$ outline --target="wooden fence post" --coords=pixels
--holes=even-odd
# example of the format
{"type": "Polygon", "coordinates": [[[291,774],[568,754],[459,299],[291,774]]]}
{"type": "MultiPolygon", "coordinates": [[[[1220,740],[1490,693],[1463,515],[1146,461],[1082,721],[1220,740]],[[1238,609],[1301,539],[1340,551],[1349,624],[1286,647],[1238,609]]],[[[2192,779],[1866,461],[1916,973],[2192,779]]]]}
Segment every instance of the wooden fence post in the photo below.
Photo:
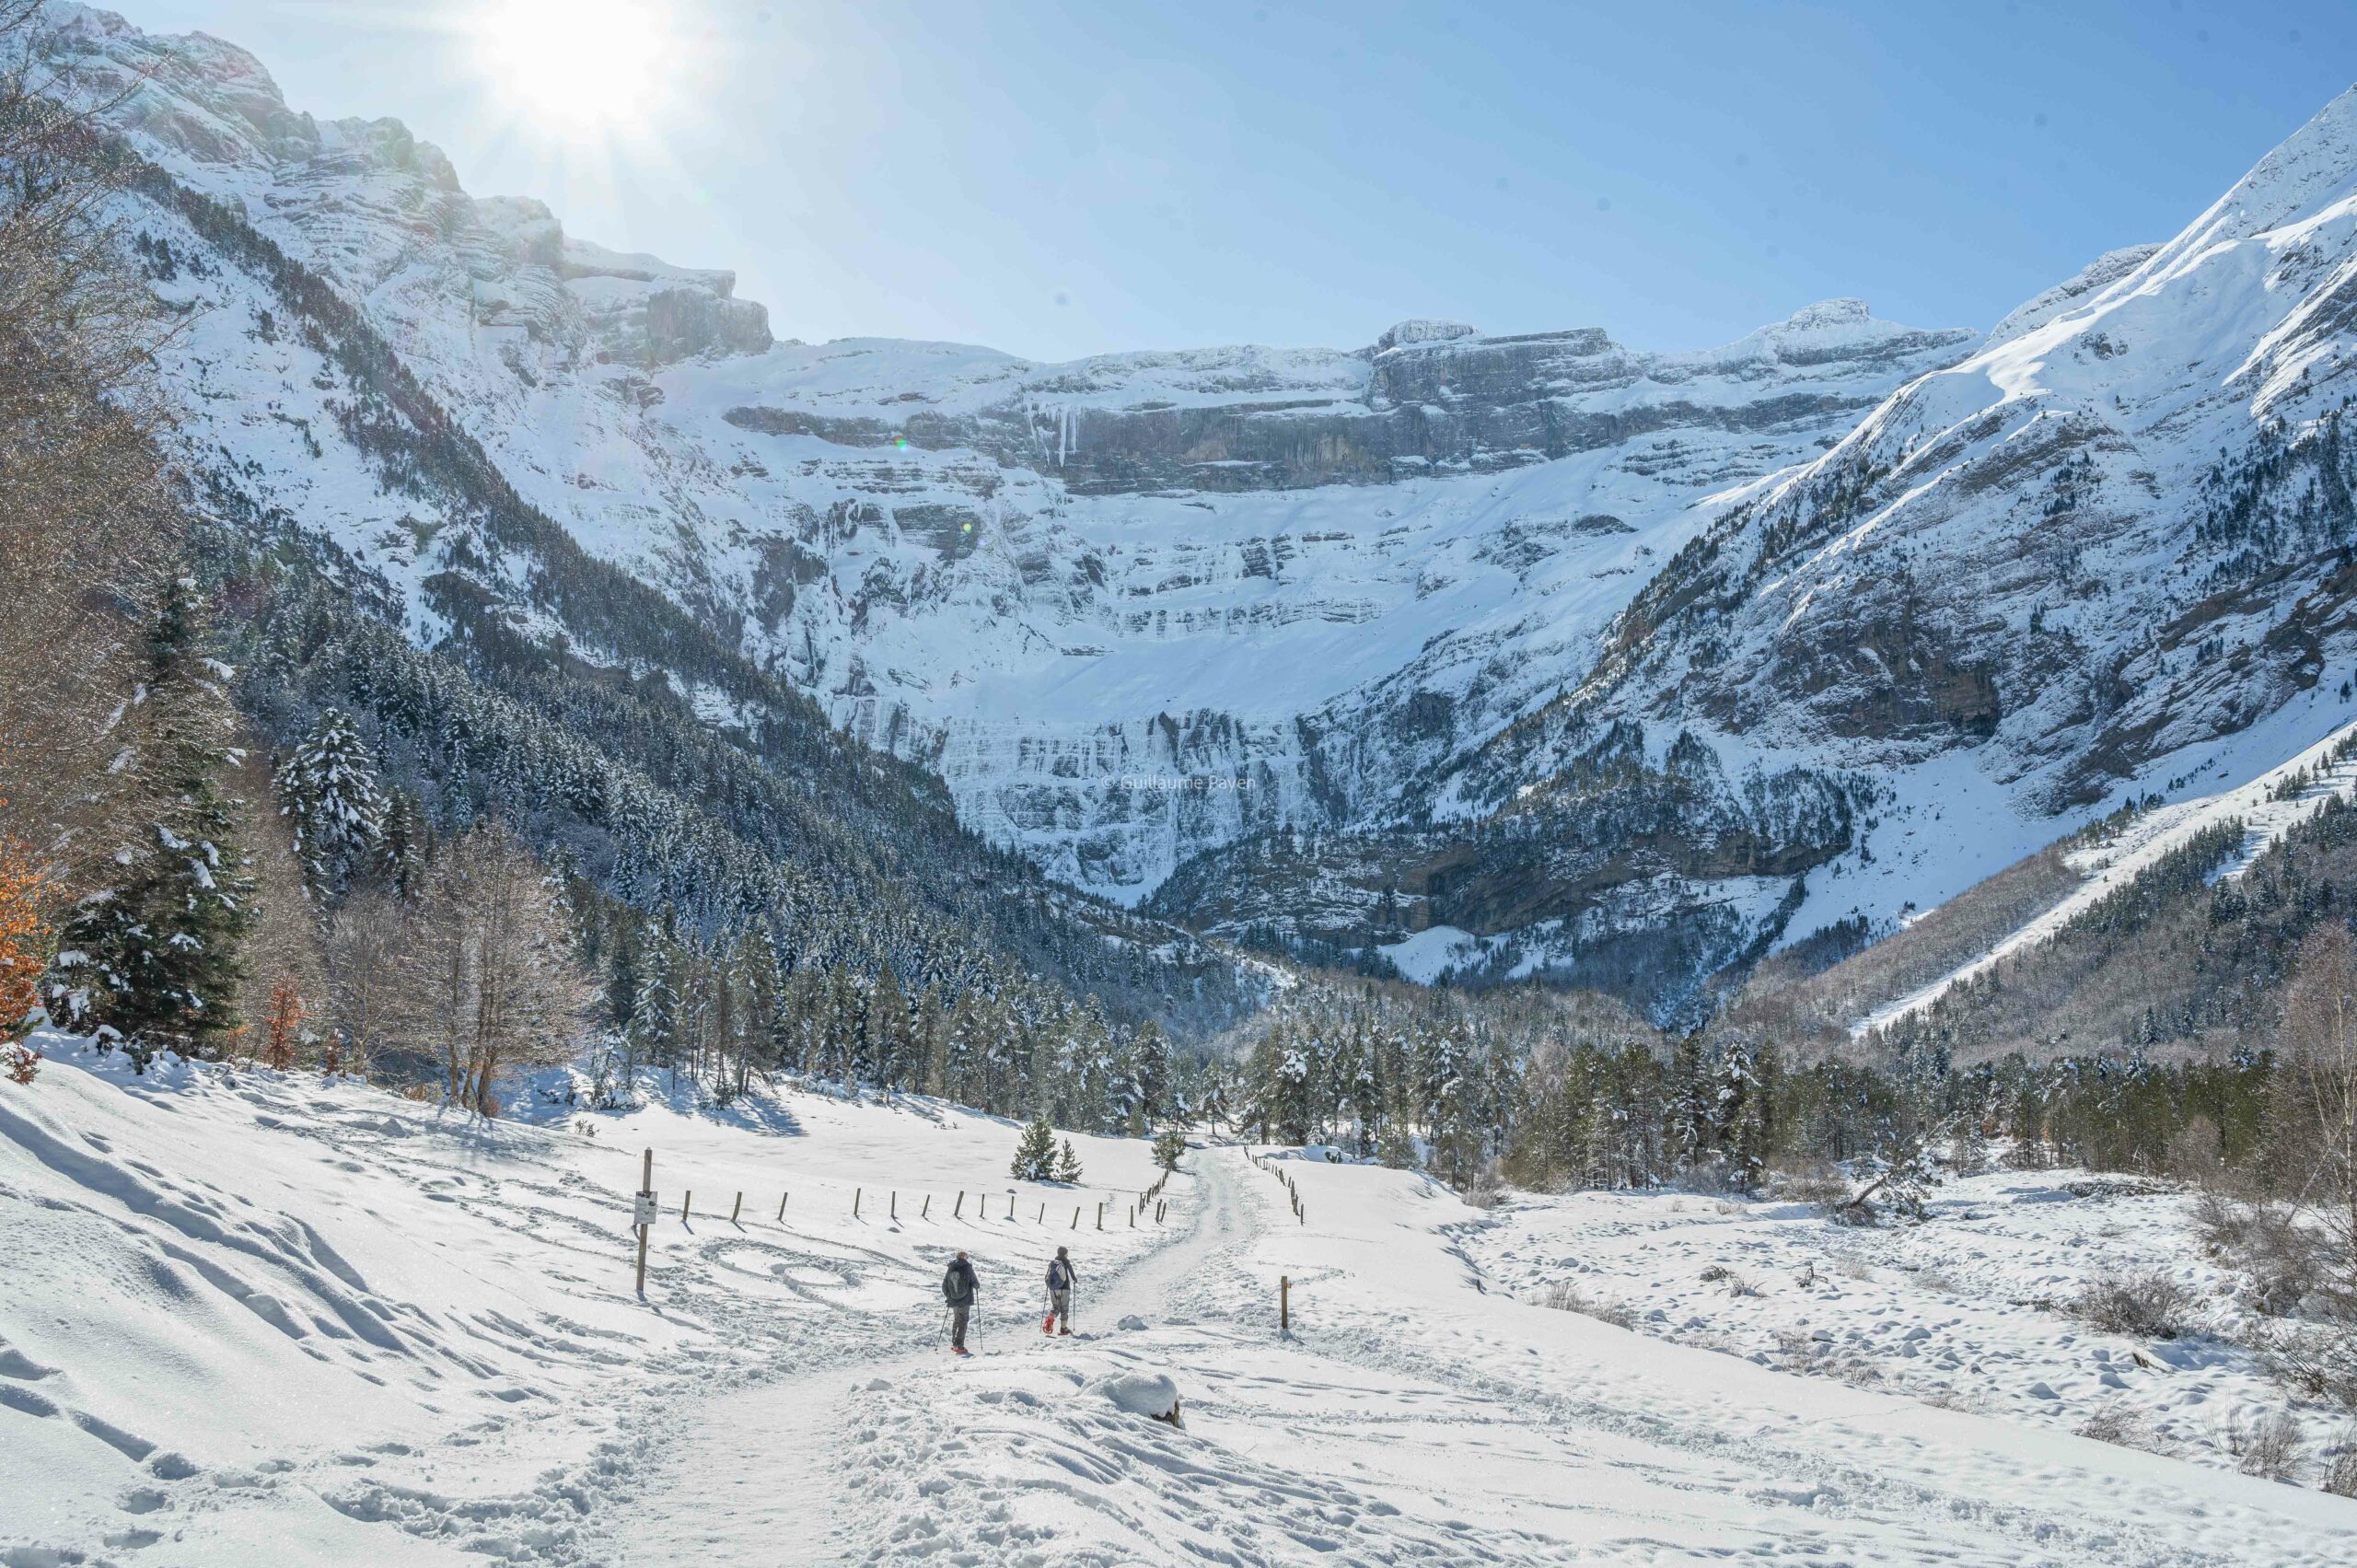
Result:
{"type": "Polygon", "coordinates": [[[1076,1230],[1082,1209],[1076,1205],[1074,1211],[1071,1228],[1076,1230]]]}
{"type": "Polygon", "coordinates": [[[735,1202],[732,1207],[731,1223],[734,1224],[737,1222],[741,1210],[743,1194],[740,1190],[735,1196],[735,1202]]]}
{"type": "Polygon", "coordinates": [[[778,1223],[782,1223],[785,1213],[790,1191],[782,1193],[781,1202],[778,1209],[777,1219],[778,1223]]]}
{"type": "Polygon", "coordinates": [[[953,1208],[953,1218],[962,1217],[962,1202],[964,1194],[961,1189],[957,1196],[955,1204],[953,1208]]]}
{"type": "Polygon", "coordinates": [[[686,1224],[690,1217],[691,1202],[691,1190],[683,1191],[683,1200],[681,1214],[682,1224],[686,1224]]]}
{"type": "MultiPolygon", "coordinates": [[[[644,1295],[649,1225],[637,1225],[636,1270],[635,1290],[638,1295],[644,1295]]],[[[643,1163],[642,1184],[638,1196],[645,1201],[645,1206],[651,1213],[654,1196],[651,1180],[652,1152],[651,1147],[644,1150],[643,1163]]]]}
{"type": "Polygon", "coordinates": [[[1289,1277],[1281,1275],[1281,1331],[1289,1332],[1289,1277]]]}
{"type": "Polygon", "coordinates": [[[929,1218],[930,1193],[924,1196],[921,1209],[920,1220],[929,1218]]]}
{"type": "Polygon", "coordinates": [[[897,1220],[897,1190],[892,1190],[889,1194],[888,1217],[895,1221],[897,1220]]]}
{"type": "Polygon", "coordinates": [[[855,1187],[854,1195],[854,1202],[853,1214],[854,1220],[859,1217],[863,1189],[855,1187]]]}
{"type": "Polygon", "coordinates": [[[1103,1222],[1105,1203],[1101,1202],[1097,1205],[1096,1219],[1096,1228],[1100,1232],[1104,1227],[1103,1222]]]}
{"type": "Polygon", "coordinates": [[[1045,1205],[1043,1201],[1040,1206],[1037,1224],[1044,1225],[1045,1205]]]}

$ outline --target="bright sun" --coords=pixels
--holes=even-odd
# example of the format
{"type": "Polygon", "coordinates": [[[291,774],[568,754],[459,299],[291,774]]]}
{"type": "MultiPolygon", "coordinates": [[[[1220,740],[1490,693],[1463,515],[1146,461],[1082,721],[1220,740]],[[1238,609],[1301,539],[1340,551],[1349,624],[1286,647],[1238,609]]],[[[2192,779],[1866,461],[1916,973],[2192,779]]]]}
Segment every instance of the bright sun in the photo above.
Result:
{"type": "Polygon", "coordinates": [[[477,12],[470,29],[477,42],[479,63],[495,90],[510,98],[517,111],[546,130],[566,135],[643,133],[664,113],[678,86],[682,51],[658,0],[492,0],[477,12]]]}

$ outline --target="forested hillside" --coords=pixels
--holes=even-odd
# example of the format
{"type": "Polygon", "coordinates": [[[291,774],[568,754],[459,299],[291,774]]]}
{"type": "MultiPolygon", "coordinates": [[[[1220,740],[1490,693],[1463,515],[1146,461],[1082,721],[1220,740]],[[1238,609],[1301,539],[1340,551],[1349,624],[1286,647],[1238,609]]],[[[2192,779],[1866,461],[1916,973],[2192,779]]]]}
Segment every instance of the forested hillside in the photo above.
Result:
{"type": "Polygon", "coordinates": [[[889,1088],[935,1087],[1005,1109],[1051,1102],[1073,1122],[1119,1127],[1176,1109],[1170,1040],[1225,1026],[1258,1003],[1266,976],[1186,935],[1060,888],[959,826],[937,778],[842,736],[802,693],[756,667],[716,628],[581,548],[515,490],[342,294],[221,203],[181,187],[110,126],[115,99],[96,99],[22,44],[40,36],[40,6],[6,11],[6,79],[9,393],[18,400],[5,481],[11,510],[5,619],[7,1000],[149,1057],[167,1050],[439,1077],[452,1098],[492,1110],[501,1073],[597,1042],[597,1093],[630,1094],[629,1063],[691,1071],[723,1097],[781,1066],[889,1088]],[[233,302],[257,338],[300,347],[367,482],[438,546],[437,566],[406,591],[271,493],[235,452],[186,440],[180,387],[155,368],[233,302]],[[222,292],[192,302],[172,290],[193,278],[222,292]]]}

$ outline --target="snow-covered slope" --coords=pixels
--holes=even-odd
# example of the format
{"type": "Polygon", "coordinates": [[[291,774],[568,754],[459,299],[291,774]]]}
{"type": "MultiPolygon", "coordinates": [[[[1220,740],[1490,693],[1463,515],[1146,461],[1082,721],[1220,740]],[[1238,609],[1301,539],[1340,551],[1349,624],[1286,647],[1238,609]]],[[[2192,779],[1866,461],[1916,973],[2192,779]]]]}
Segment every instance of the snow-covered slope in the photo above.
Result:
{"type": "MultiPolygon", "coordinates": [[[[1038,1562],[1716,1562],[2320,1567],[2344,1556],[2350,1502],[2068,1434],[2065,1411],[2108,1403],[2104,1365],[2141,1393],[2249,1398],[2232,1368],[2131,1368],[2128,1344],[2079,1345],[2067,1334],[2003,1336],[1987,1414],[1752,1364],[1761,1330],[1791,1316],[1790,1292],[1715,1306],[1736,1354],[1655,1340],[1506,1295],[1564,1270],[1562,1237],[1509,1211],[1499,1226],[1411,1174],[1284,1160],[1306,1204],[1296,1221],[1273,1174],[1228,1147],[1193,1151],[1167,1189],[1165,1224],[1128,1225],[1127,1200],[1151,1178],[1144,1143],[1076,1139],[1090,1176],[1116,1189],[1006,1191],[1016,1129],[923,1103],[859,1107],[794,1090],[716,1113],[664,1109],[486,1127],[365,1087],[249,1069],[200,1068],[136,1082],[49,1035],[52,1060],[32,1086],[0,1086],[0,1189],[20,1214],[0,1296],[0,1562],[221,1564],[1038,1562]],[[936,1278],[958,1248],[980,1264],[984,1294],[970,1364],[944,1353],[936,1278]],[[662,1198],[645,1297],[632,1295],[628,1194],[649,1145],[662,1198]],[[1078,1336],[1040,1334],[1038,1279],[1058,1243],[1079,1260],[1078,1336]],[[1177,1386],[1183,1431],[1134,1412],[1124,1391],[1164,1376],[1177,1386]],[[1279,1277],[1291,1280],[1292,1334],[1275,1322],[1279,1277]]],[[[1811,1222],[1752,1209],[1732,1223],[1692,1223],[1665,1196],[1620,1201],[1597,1272],[1619,1272],[1632,1234],[1659,1243],[1641,1266],[1682,1282],[1782,1225],[1795,1247],[1811,1222]]],[[[1921,1351],[1924,1374],[2005,1326],[1985,1312],[1911,1342],[1861,1323],[1838,1347],[1852,1361],[1921,1351]]],[[[2046,1244],[2059,1222],[1992,1192],[1985,1225],[1953,1213],[1926,1233],[2046,1244]]],[[[1818,1318],[1888,1293],[1829,1281],[1806,1307],[1818,1318]]],[[[2106,1253],[2135,1253],[2142,1232],[2103,1239],[2106,1253]]]]}
{"type": "Polygon", "coordinates": [[[929,1342],[939,1321],[938,1275],[956,1247],[974,1251],[987,1292],[1029,1306],[1028,1283],[1060,1241],[1101,1271],[1150,1244],[1121,1207],[1153,1179],[1144,1144],[1074,1136],[1094,1186],[1076,1190],[1006,1180],[1016,1129],[919,1102],[881,1109],[797,1093],[718,1115],[651,1109],[572,1122],[552,1107],[521,1108],[550,1124],[480,1123],[354,1084],[255,1070],[168,1066],[140,1079],[61,1036],[34,1037],[51,1056],[36,1083],[0,1096],[0,1178],[16,1237],[0,1299],[0,1562],[161,1561],[228,1565],[589,1561],[592,1522],[634,1493],[679,1403],[775,1376],[782,1352],[797,1369],[841,1364],[929,1342]],[[653,1233],[646,1298],[632,1295],[631,1199],[648,1147],[665,1214],[653,1233]]]}
{"type": "MultiPolygon", "coordinates": [[[[1276,826],[1322,828],[1387,819],[1413,772],[1478,742],[1585,672],[1598,631],[1712,514],[1707,497],[1817,454],[1898,384],[1968,352],[1973,334],[1898,328],[1838,299],[1710,352],[1628,351],[1596,330],[1492,339],[1453,323],[1404,322],[1359,350],[1221,348],[1040,365],[968,346],[864,340],[774,343],[762,308],[734,298],[730,275],[618,254],[574,238],[537,202],[467,196],[440,155],[392,121],[318,122],[285,107],[259,61],[213,39],[150,41],[117,19],[61,4],[60,53],[98,89],[154,67],[120,113],[139,148],[186,186],[217,199],[351,300],[519,493],[597,554],[646,578],[809,691],[851,733],[939,771],[970,824],[1078,885],[1133,900],[1191,853],[1276,826]]],[[[168,247],[157,287],[177,307],[204,310],[170,354],[196,450],[225,464],[252,510],[299,517],[418,600],[459,542],[355,454],[316,346],[279,332],[233,261],[167,213],[144,211],[135,226],[168,247]]]]}
{"type": "MultiPolygon", "coordinates": [[[[1669,1193],[1523,1194],[1462,1230],[1464,1245],[1493,1287],[1542,1306],[1566,1287],[1581,1309],[1649,1335],[1720,1351],[1796,1376],[1824,1377],[2051,1431],[2105,1431],[2110,1440],[2217,1468],[2237,1468],[2248,1435],[2287,1407],[2251,1341],[2266,1321],[2245,1294],[2250,1284],[2200,1250],[2195,1195],[2131,1179],[2065,1170],[1993,1171],[1951,1179],[1933,1191],[1923,1225],[1856,1228],[1830,1224],[1803,1202],[1731,1201],[1669,1193]],[[2160,1342],[2091,1328],[2073,1308],[2091,1283],[2158,1273],[2185,1291],[2182,1334],[2160,1342]]],[[[2341,1439],[2333,1410],[2314,1405],[2293,1414],[2305,1441],[2292,1456],[2293,1477],[2313,1481],[2341,1439]]]]}
{"type": "Polygon", "coordinates": [[[1850,1026],[1856,1036],[1922,1010],[1958,985],[1989,972],[2006,958],[2050,936],[2207,830],[2240,824],[2243,842],[2212,879],[2230,882],[2291,828],[2314,817],[2328,802],[2357,799],[2357,725],[2349,725],[2289,761],[2240,785],[2137,815],[2119,830],[2101,834],[2094,843],[2065,855],[2066,864],[2084,879],[2052,905],[2010,931],[1979,955],[1921,988],[1875,1007],[1850,1026]]]}
{"type": "MultiPolygon", "coordinates": [[[[2339,98],[2168,244],[2115,252],[2014,313],[1980,353],[1909,382],[1817,459],[1744,489],[1628,602],[1577,687],[1431,775],[1420,798],[1438,822],[1387,857],[1401,895],[1424,901],[1423,921],[1483,935],[1488,963],[1577,969],[1594,940],[1557,935],[1604,913],[1624,933],[1641,908],[1659,910],[1657,949],[1703,912],[1735,912],[1724,937],[1693,958],[1741,963],[1747,941],[1802,935],[1854,914],[1884,929],[2125,802],[2199,796],[2253,778],[2349,721],[2356,661],[2357,452],[2344,439],[2345,405],[2357,391],[2357,92],[2339,98]]],[[[1216,913],[1289,897],[1245,889],[1211,867],[1187,874],[1190,904],[1216,913]]],[[[1365,888],[1358,845],[1317,854],[1295,885],[1365,888]]],[[[1360,901],[1356,942],[1396,940],[1360,901]]],[[[1656,1004],[1694,1005],[1666,986],[1656,1004]]]]}

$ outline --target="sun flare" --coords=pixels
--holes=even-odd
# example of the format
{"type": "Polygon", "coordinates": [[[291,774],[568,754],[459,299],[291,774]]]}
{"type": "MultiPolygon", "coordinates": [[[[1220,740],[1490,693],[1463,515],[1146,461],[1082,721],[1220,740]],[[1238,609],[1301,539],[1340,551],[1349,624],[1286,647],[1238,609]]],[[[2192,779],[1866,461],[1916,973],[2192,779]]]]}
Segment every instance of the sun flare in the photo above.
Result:
{"type": "Polygon", "coordinates": [[[662,6],[650,0],[493,0],[481,8],[472,24],[480,66],[496,90],[509,98],[517,112],[563,135],[643,134],[665,113],[678,87],[682,50],[662,6]]]}

